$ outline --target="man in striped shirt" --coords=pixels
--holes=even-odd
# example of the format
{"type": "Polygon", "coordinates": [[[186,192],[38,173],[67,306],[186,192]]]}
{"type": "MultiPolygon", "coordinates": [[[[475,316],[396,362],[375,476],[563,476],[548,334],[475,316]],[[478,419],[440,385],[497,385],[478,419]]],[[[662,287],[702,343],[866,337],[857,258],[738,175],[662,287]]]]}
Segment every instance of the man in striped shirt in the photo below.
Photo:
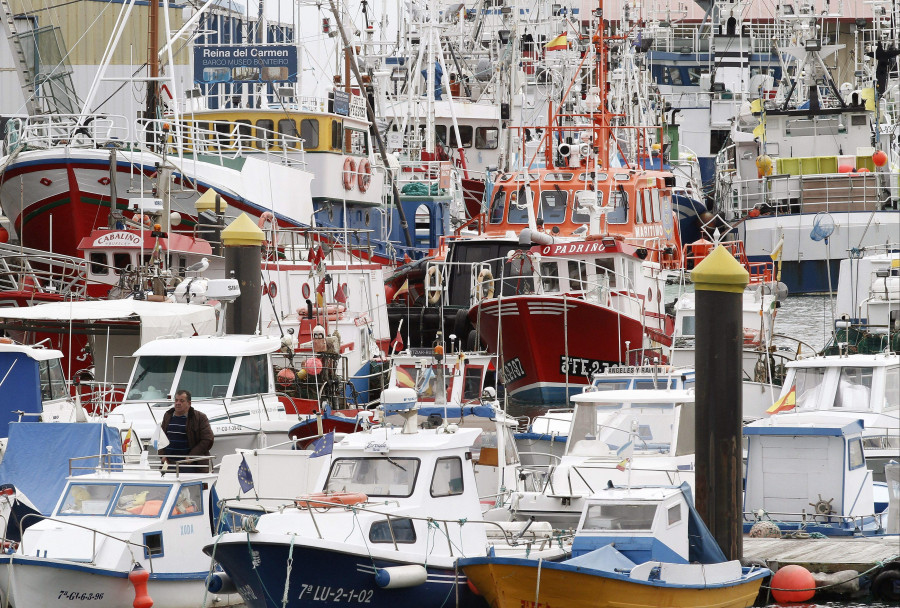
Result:
{"type": "MultiPolygon", "coordinates": [[[[159,451],[167,464],[174,464],[187,458],[193,459],[210,455],[210,449],[214,442],[214,437],[207,415],[191,407],[191,393],[183,388],[175,392],[174,406],[165,413],[161,425],[169,441],[169,446],[159,451]]],[[[182,465],[181,470],[209,470],[210,461],[196,460],[197,466],[187,467],[182,465]]]]}

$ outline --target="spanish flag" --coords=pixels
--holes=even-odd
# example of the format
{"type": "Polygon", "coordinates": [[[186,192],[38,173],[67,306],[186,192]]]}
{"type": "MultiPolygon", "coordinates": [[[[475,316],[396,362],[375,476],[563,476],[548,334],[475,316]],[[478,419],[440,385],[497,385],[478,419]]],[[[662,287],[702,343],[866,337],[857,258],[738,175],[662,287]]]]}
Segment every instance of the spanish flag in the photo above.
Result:
{"type": "Polygon", "coordinates": [[[130,427],[123,441],[122,446],[122,453],[126,453],[131,443],[132,439],[132,428],[130,427]]]}
{"type": "Polygon", "coordinates": [[[793,409],[796,405],[796,388],[794,385],[787,394],[772,405],[767,411],[767,413],[772,414],[793,409]]]}
{"type": "Polygon", "coordinates": [[[545,45],[545,50],[549,51],[566,49],[568,47],[567,34],[563,33],[555,38],[545,45]]]}

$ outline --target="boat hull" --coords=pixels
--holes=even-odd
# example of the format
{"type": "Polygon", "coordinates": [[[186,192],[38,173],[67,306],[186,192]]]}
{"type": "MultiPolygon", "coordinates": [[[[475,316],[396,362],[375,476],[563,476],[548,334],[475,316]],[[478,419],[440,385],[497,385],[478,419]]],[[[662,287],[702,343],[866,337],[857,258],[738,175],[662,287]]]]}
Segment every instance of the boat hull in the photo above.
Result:
{"type": "Polygon", "coordinates": [[[588,573],[575,568],[556,569],[544,562],[539,570],[536,563],[487,563],[463,565],[464,572],[492,608],[520,608],[524,606],[546,608],[743,608],[754,605],[763,577],[732,585],[699,588],[683,586],[672,586],[657,582],[631,581],[588,573]]]}
{"type": "Polygon", "coordinates": [[[567,402],[567,397],[579,392],[591,382],[591,376],[608,366],[627,362],[626,350],[640,348],[644,342],[644,327],[639,319],[607,307],[594,304],[581,299],[532,296],[513,296],[495,300],[483,301],[470,310],[469,317],[478,329],[480,337],[491,352],[501,353],[506,390],[514,402],[525,405],[540,405],[567,402]]]}
{"type": "Polygon", "coordinates": [[[375,583],[375,569],[405,564],[366,555],[346,553],[296,544],[252,541],[250,545],[245,536],[242,542],[221,542],[206,549],[229,575],[242,596],[247,608],[302,608],[332,604],[425,608],[458,605],[471,606],[484,606],[483,602],[467,587],[467,580],[461,571],[427,565],[427,582],[413,587],[385,589],[375,583]],[[293,560],[288,583],[286,573],[289,557],[293,560]],[[286,592],[287,603],[281,603],[286,592]]]}
{"type": "MultiPolygon", "coordinates": [[[[120,608],[131,605],[135,600],[135,588],[129,580],[127,571],[103,569],[88,564],[63,560],[3,555],[0,559],[4,574],[0,579],[0,589],[3,595],[4,607],[7,597],[12,608],[52,607],[56,606],[89,605],[96,608],[120,608]]],[[[146,590],[155,605],[170,608],[195,608],[203,604],[205,594],[211,605],[222,606],[239,605],[240,597],[236,595],[226,595],[216,596],[205,592],[206,572],[186,573],[167,573],[157,572],[151,574],[146,590]]]]}

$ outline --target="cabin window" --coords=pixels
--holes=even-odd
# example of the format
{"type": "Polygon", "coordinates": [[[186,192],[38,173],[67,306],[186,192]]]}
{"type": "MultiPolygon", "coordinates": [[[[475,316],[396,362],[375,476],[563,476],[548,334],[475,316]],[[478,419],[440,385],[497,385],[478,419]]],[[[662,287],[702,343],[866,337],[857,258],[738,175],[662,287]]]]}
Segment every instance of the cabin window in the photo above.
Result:
{"type": "Polygon", "coordinates": [[[293,119],[280,119],[278,122],[278,131],[281,137],[281,146],[284,148],[296,148],[298,147],[296,123],[293,119]]]}
{"type": "Polygon", "coordinates": [[[508,426],[503,426],[501,431],[504,436],[504,449],[505,463],[508,465],[513,465],[519,463],[519,456],[516,447],[515,439],[511,430],[508,426]]]}
{"type": "Polygon", "coordinates": [[[332,122],[331,145],[332,150],[340,151],[343,147],[343,126],[341,121],[336,120],[332,122]]]}
{"type": "Polygon", "coordinates": [[[582,291],[586,290],[586,268],[584,262],[573,260],[569,260],[568,263],[569,285],[569,289],[572,290],[582,291]]]}
{"type": "Polygon", "coordinates": [[[362,156],[367,154],[368,147],[367,144],[367,139],[368,135],[365,131],[357,129],[346,128],[344,131],[345,137],[345,153],[362,156]]]}
{"type": "Polygon", "coordinates": [[[507,279],[503,282],[503,287],[502,291],[503,295],[518,295],[534,293],[534,268],[531,259],[527,256],[514,256],[508,261],[509,269],[505,274],[507,279]]]}
{"type": "Polygon", "coordinates": [[[693,337],[695,334],[695,316],[683,316],[682,319],[681,335],[684,337],[693,337]]]}
{"type": "Polygon", "coordinates": [[[121,274],[123,270],[127,269],[131,264],[131,253],[126,252],[113,253],[113,265],[115,269],[116,274],[121,274]]]}
{"type": "Polygon", "coordinates": [[[559,292],[559,263],[556,261],[551,261],[549,262],[541,262],[540,267],[541,281],[544,292],[559,292]]]}
{"type": "Polygon", "coordinates": [[[685,84],[682,77],[681,68],[678,66],[669,66],[668,71],[670,84],[676,86],[681,86],[685,84]]]}
{"type": "Polygon", "coordinates": [[[228,389],[235,365],[235,357],[229,356],[222,357],[218,356],[187,356],[179,379],[178,388],[190,391],[194,400],[208,398],[220,399],[226,397],[228,389]]]}
{"type": "Polygon", "coordinates": [[[871,396],[873,373],[872,368],[864,367],[846,367],[841,369],[838,385],[833,407],[838,408],[868,409],[871,396]]]}
{"type": "Polygon", "coordinates": [[[448,141],[447,136],[447,127],[444,125],[435,125],[434,129],[435,137],[435,143],[440,146],[446,146],[448,141]]]}
{"type": "Polygon", "coordinates": [[[848,465],[850,470],[856,469],[865,465],[865,461],[862,442],[861,438],[857,437],[848,440],[848,465]]]}
{"type": "Polygon", "coordinates": [[[464,378],[463,397],[463,401],[480,400],[482,388],[483,367],[479,366],[466,366],[464,378]]]}
{"type": "Polygon", "coordinates": [[[614,189],[611,194],[613,210],[607,213],[606,218],[608,224],[624,224],[628,222],[628,211],[629,197],[623,186],[619,184],[614,189]]]}
{"type": "Polygon", "coordinates": [[[300,136],[303,141],[304,148],[317,148],[319,144],[319,125],[318,120],[314,119],[301,119],[300,136]]]}
{"type": "Polygon", "coordinates": [[[108,260],[108,255],[104,252],[92,252],[90,255],[90,272],[95,275],[109,275],[108,260]]]}
{"type": "Polygon", "coordinates": [[[132,484],[124,484],[119,494],[113,514],[117,515],[151,517],[158,517],[167,498],[171,486],[167,485],[132,484]]]}
{"type": "Polygon", "coordinates": [[[884,411],[900,409],[900,367],[890,367],[886,368],[885,383],[885,394],[884,411]]]}
{"type": "Polygon", "coordinates": [[[661,204],[660,193],[659,189],[652,189],[651,192],[653,220],[654,222],[658,222],[662,221],[662,214],[660,204],[661,204]]]}
{"type": "Polygon", "coordinates": [[[422,203],[417,208],[414,218],[415,232],[415,242],[417,246],[426,248],[432,246],[431,241],[431,212],[429,208],[426,204],[422,203]]]}
{"type": "Polygon", "coordinates": [[[130,400],[139,400],[166,399],[171,389],[180,358],[176,356],[141,356],[137,361],[130,389],[126,398],[130,400]]]}
{"type": "Polygon", "coordinates": [[[609,287],[614,289],[616,286],[615,261],[613,259],[605,258],[596,259],[595,266],[595,273],[599,276],[606,276],[608,279],[608,283],[609,287]]]}
{"type": "Polygon", "coordinates": [[[671,526],[676,524],[682,520],[681,511],[681,504],[677,504],[672,506],[667,509],[667,517],[668,525],[671,526]]]}
{"type": "Polygon", "coordinates": [[[517,192],[511,192],[509,210],[507,219],[509,223],[520,224],[528,224],[528,205],[530,196],[526,196],[531,192],[526,193],[526,186],[522,185],[517,192]]]}
{"type": "Polygon", "coordinates": [[[580,202],[583,199],[589,199],[593,202],[594,195],[596,195],[597,207],[602,207],[603,203],[603,191],[584,190],[576,193],[572,214],[572,222],[583,224],[590,222],[590,214],[580,202]]]}
{"type": "Polygon", "coordinates": [[[113,497],[118,489],[118,484],[84,484],[78,483],[70,486],[60,504],[58,515],[106,515],[113,497]]]}
{"type": "Polygon", "coordinates": [[[248,120],[236,120],[238,140],[235,145],[240,148],[248,148],[252,147],[252,123],[248,120]]]}
{"type": "Polygon", "coordinates": [[[216,143],[221,146],[226,147],[231,145],[231,135],[232,127],[230,123],[226,122],[216,122],[214,123],[216,135],[216,143]]]}
{"type": "MultiPolygon", "coordinates": [[[[412,365],[403,365],[395,367],[395,375],[397,386],[411,388],[416,390],[419,401],[433,401],[438,390],[438,379],[433,366],[419,367],[418,368],[412,365]]],[[[444,379],[445,387],[449,389],[450,379],[450,370],[444,367],[445,372],[444,379]]]]}
{"type": "Polygon", "coordinates": [[[267,365],[267,359],[265,355],[259,355],[255,356],[246,356],[242,357],[238,375],[235,379],[235,384],[233,396],[255,395],[256,394],[269,392],[268,382],[267,365]]]}
{"type": "Polygon", "coordinates": [[[462,460],[458,457],[445,457],[437,459],[431,485],[431,497],[441,497],[459,495],[463,493],[462,460]]]}
{"type": "Polygon", "coordinates": [[[490,223],[495,224],[502,223],[505,209],[506,192],[501,187],[496,193],[492,201],[489,216],[490,223]]]}
{"type": "Polygon", "coordinates": [[[641,224],[645,222],[645,215],[649,216],[646,212],[649,205],[649,190],[645,189],[640,191],[639,192],[639,202],[636,206],[635,211],[635,223],[641,224]]]}
{"type": "Polygon", "coordinates": [[[267,149],[274,146],[274,121],[269,119],[261,119],[256,121],[256,144],[258,149],[267,149]]]}
{"type": "Polygon", "coordinates": [[[583,529],[588,530],[651,530],[657,506],[656,502],[649,504],[604,504],[590,505],[585,516],[583,529]]]}
{"type": "Polygon", "coordinates": [[[412,544],[416,542],[416,535],[412,520],[408,518],[390,518],[386,520],[378,521],[372,523],[369,534],[369,540],[373,543],[385,543],[412,544]]]}
{"type": "Polygon", "coordinates": [[[332,465],[324,490],[330,492],[357,492],[372,496],[409,497],[413,491],[420,462],[417,458],[385,457],[368,457],[364,458],[338,458],[332,465]]]}
{"type": "Polygon", "coordinates": [[[555,224],[564,223],[566,216],[568,193],[558,188],[552,190],[545,190],[540,193],[540,213],[539,217],[543,218],[545,224],[555,224]]]}
{"type": "Polygon", "coordinates": [[[202,490],[202,485],[198,483],[182,486],[178,493],[177,497],[170,516],[174,517],[199,515],[203,513],[202,490]]]}
{"type": "Polygon", "coordinates": [[[67,396],[66,383],[61,364],[60,359],[51,359],[49,360],[40,361],[39,366],[40,374],[41,396],[43,401],[63,398],[67,396]]]}
{"type": "Polygon", "coordinates": [[[162,557],[164,554],[163,545],[162,532],[143,533],[143,539],[145,547],[144,552],[144,557],[148,559],[152,557],[162,557]]]}
{"type": "Polygon", "coordinates": [[[499,146],[499,129],[492,127],[478,127],[475,132],[475,147],[478,149],[497,149],[499,146]]]}
{"type": "Polygon", "coordinates": [[[473,143],[473,127],[469,125],[459,125],[459,133],[462,145],[459,144],[456,137],[456,129],[452,127],[449,128],[449,144],[451,148],[471,148],[473,143]]]}

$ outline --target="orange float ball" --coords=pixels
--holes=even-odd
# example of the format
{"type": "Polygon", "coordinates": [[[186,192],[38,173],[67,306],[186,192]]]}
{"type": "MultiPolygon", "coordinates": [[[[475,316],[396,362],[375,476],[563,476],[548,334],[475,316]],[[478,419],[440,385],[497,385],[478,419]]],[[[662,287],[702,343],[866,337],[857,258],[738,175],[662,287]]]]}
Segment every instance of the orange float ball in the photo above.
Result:
{"type": "Polygon", "coordinates": [[[867,168],[865,167],[861,167],[863,168],[858,169],[857,173],[870,173],[870,170],[867,168]]]}
{"type": "Polygon", "coordinates": [[[770,585],[774,599],[780,603],[791,603],[808,601],[814,597],[816,584],[813,575],[804,567],[797,565],[788,565],[779,569],[772,577],[770,585]]]}
{"type": "Polygon", "coordinates": [[[877,167],[883,167],[887,162],[888,158],[886,153],[881,150],[877,150],[879,151],[874,152],[872,156],[872,160],[877,167]]]}
{"type": "Polygon", "coordinates": [[[4,227],[0,225],[0,243],[7,243],[9,240],[9,234],[8,230],[4,227]]]}
{"type": "Polygon", "coordinates": [[[840,165],[838,168],[838,173],[850,173],[854,171],[854,167],[850,165],[840,165]]]}
{"type": "Polygon", "coordinates": [[[748,216],[751,217],[758,217],[760,214],[760,210],[755,208],[753,208],[748,212],[748,216]]]}

